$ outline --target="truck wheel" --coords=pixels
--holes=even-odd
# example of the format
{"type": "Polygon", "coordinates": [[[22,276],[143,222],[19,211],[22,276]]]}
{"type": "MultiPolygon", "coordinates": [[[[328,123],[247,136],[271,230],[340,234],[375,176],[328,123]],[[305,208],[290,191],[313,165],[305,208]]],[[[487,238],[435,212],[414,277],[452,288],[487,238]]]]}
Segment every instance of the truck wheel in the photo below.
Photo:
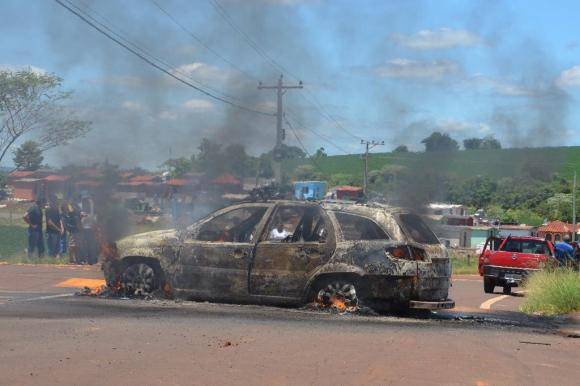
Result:
{"type": "Polygon", "coordinates": [[[484,277],[484,282],[483,280],[484,288],[484,292],[487,293],[493,293],[495,288],[495,280],[492,278],[484,277]]]}
{"type": "Polygon", "coordinates": [[[503,289],[503,294],[508,295],[510,295],[512,291],[512,287],[510,286],[504,286],[503,289]]]}

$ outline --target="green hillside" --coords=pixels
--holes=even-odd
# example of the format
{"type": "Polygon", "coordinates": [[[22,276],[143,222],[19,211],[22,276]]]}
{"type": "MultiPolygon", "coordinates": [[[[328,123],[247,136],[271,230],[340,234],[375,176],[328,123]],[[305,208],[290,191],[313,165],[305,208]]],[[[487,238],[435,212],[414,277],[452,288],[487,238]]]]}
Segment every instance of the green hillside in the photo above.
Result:
{"type": "MultiPolygon", "coordinates": [[[[559,173],[565,177],[571,177],[574,170],[580,170],[580,147],[552,147],[550,148],[531,148],[488,150],[476,150],[449,152],[419,153],[372,153],[369,159],[369,170],[380,170],[386,165],[401,165],[410,169],[417,168],[429,168],[438,169],[460,178],[478,175],[485,176],[495,179],[518,176],[523,173],[533,175],[559,173]]],[[[305,164],[311,164],[326,176],[330,176],[338,174],[351,176],[358,181],[362,180],[361,176],[363,165],[361,154],[347,155],[330,156],[320,159],[315,162],[308,160],[292,160],[286,164],[287,171],[292,175],[294,170],[299,166],[305,164]]]]}

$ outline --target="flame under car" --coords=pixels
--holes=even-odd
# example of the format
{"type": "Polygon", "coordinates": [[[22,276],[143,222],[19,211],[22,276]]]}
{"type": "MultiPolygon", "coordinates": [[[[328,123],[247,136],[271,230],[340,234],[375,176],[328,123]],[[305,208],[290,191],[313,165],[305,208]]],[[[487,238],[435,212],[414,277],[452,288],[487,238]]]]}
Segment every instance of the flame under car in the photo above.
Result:
{"type": "Polygon", "coordinates": [[[185,229],[149,232],[125,238],[117,242],[114,256],[105,261],[103,268],[109,286],[123,289],[127,294],[142,295],[158,291],[170,296],[201,300],[271,304],[302,304],[311,302],[348,309],[362,304],[382,310],[395,306],[432,309],[451,308],[455,305],[448,297],[451,269],[446,249],[419,216],[404,210],[383,205],[325,202],[272,201],[260,203],[243,203],[221,209],[185,229]]]}

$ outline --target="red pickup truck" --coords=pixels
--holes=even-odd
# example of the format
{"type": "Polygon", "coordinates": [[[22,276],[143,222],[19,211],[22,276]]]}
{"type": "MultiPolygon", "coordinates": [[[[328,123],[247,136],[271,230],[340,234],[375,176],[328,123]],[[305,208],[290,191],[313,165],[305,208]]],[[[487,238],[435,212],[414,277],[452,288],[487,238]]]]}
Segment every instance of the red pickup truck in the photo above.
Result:
{"type": "Polygon", "coordinates": [[[539,270],[545,265],[548,260],[554,258],[554,246],[551,242],[537,237],[509,236],[505,239],[495,238],[488,238],[479,259],[479,274],[483,276],[484,288],[485,293],[493,293],[495,286],[503,286],[503,294],[511,294],[511,287],[517,287],[526,276],[531,273],[539,270]]]}

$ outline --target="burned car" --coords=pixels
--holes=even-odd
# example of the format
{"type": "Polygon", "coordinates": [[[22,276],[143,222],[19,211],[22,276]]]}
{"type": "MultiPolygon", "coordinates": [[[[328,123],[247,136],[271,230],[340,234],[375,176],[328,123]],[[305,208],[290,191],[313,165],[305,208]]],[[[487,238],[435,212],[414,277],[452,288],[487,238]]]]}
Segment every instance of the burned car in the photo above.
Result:
{"type": "Polygon", "coordinates": [[[355,307],[362,303],[376,309],[387,309],[394,306],[432,309],[453,307],[454,303],[448,297],[451,269],[446,249],[419,216],[410,212],[380,204],[362,204],[335,202],[272,201],[236,204],[217,211],[183,230],[154,231],[125,238],[117,242],[114,251],[103,264],[107,285],[130,294],[145,294],[159,290],[170,296],[218,301],[282,304],[302,304],[310,302],[325,305],[339,303],[342,308],[355,307]]]}

